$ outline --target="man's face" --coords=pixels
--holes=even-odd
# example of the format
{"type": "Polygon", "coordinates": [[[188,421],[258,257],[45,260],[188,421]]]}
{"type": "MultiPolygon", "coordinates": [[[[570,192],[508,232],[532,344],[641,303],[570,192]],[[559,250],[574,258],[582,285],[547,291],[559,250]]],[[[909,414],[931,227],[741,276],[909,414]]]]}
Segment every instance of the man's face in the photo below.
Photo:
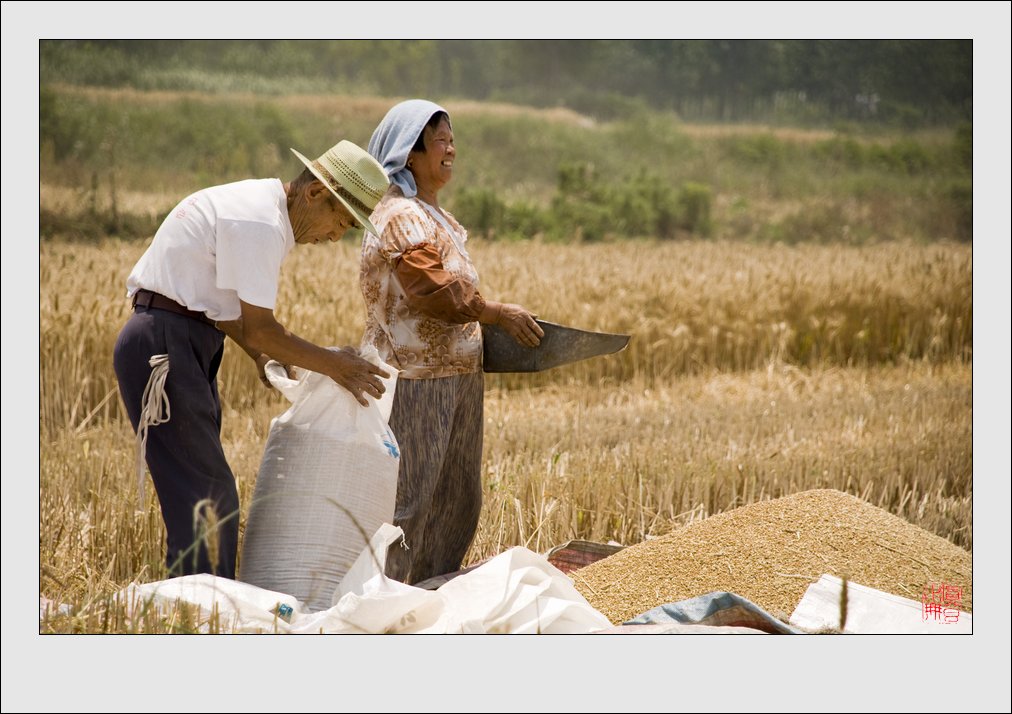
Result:
{"type": "Polygon", "coordinates": [[[348,229],[360,227],[350,212],[331,192],[321,185],[323,191],[315,196],[310,196],[304,218],[295,231],[295,239],[298,244],[315,244],[325,240],[335,242],[341,239],[348,229]]]}

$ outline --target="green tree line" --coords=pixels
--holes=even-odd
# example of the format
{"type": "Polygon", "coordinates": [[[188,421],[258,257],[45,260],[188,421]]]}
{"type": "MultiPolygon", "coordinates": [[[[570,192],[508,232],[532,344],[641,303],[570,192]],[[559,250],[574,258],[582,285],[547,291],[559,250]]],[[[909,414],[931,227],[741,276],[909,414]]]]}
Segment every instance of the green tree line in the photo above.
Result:
{"type": "Polygon", "coordinates": [[[280,40],[44,40],[40,42],[40,74],[42,85],[51,82],[146,89],[184,89],[278,93],[327,91],[394,96],[418,96],[516,102],[539,106],[565,106],[603,120],[625,117],[644,109],[672,111],[688,121],[763,121],[814,125],[845,121],[912,127],[954,123],[972,119],[972,40],[280,40]]]}

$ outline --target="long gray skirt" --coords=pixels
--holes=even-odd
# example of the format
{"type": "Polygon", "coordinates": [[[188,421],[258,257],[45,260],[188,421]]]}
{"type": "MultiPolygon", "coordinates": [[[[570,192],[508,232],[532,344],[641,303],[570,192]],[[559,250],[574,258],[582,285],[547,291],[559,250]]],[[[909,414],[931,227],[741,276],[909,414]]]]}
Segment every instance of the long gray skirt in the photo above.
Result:
{"type": "Polygon", "coordinates": [[[483,431],[483,372],[432,379],[399,379],[389,422],[401,448],[394,523],[405,532],[404,546],[398,544],[389,548],[386,575],[410,585],[434,576],[458,570],[476,532],[481,508],[481,462],[483,431]]]}

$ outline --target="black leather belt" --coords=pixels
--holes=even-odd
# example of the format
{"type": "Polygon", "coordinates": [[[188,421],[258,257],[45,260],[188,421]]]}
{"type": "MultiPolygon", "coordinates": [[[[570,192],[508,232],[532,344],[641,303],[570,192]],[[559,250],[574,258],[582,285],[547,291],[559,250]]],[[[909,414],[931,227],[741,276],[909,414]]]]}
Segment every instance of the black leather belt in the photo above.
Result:
{"type": "Polygon", "coordinates": [[[200,321],[216,328],[216,323],[201,312],[191,310],[177,302],[165,296],[146,289],[140,289],[133,295],[132,304],[135,309],[139,306],[150,309],[150,308],[163,310],[186,316],[200,321]]]}

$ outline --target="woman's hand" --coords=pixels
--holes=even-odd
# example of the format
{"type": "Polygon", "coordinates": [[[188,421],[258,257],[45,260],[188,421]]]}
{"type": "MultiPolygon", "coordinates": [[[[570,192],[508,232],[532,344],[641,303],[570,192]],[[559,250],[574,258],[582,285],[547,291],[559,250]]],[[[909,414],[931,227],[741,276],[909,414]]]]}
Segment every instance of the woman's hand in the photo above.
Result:
{"type": "Polygon", "coordinates": [[[536,316],[520,305],[516,304],[487,302],[484,315],[490,315],[493,319],[485,320],[501,327],[519,343],[528,347],[536,347],[544,335],[544,331],[535,320],[536,316]]]}

